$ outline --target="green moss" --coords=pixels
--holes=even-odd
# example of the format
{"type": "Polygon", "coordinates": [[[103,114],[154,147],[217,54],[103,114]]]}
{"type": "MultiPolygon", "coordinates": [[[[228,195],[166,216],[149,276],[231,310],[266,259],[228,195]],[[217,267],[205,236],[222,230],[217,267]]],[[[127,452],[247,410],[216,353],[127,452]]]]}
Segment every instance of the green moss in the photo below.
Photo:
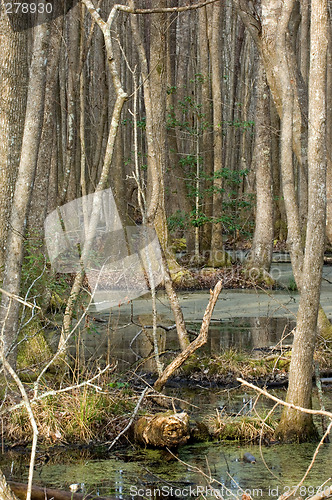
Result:
{"type": "Polygon", "coordinates": [[[43,327],[39,319],[33,319],[22,332],[19,339],[21,341],[19,344],[17,358],[17,366],[19,370],[23,370],[27,369],[31,372],[35,369],[39,369],[52,357],[52,353],[43,333],[43,327]]]}
{"type": "Polygon", "coordinates": [[[198,280],[192,276],[192,274],[188,271],[183,268],[181,268],[181,270],[174,272],[170,268],[171,273],[171,277],[174,284],[185,288],[195,288],[199,286],[198,280]]]}
{"type": "Polygon", "coordinates": [[[241,417],[233,418],[227,417],[226,419],[218,420],[218,428],[215,435],[219,440],[226,441],[251,442],[258,441],[262,438],[264,443],[272,440],[277,423],[271,419],[267,422],[262,418],[257,418],[246,416],[241,417]]]}
{"type": "Polygon", "coordinates": [[[173,240],[171,247],[175,252],[185,251],[187,247],[186,240],[185,238],[178,238],[173,240]]]}
{"type": "Polygon", "coordinates": [[[284,371],[288,371],[290,359],[291,353],[286,353],[282,358],[278,359],[278,356],[266,359],[262,358],[253,358],[247,353],[234,349],[228,349],[219,355],[209,356],[204,355],[200,356],[196,354],[191,356],[181,367],[181,371],[188,376],[193,373],[197,373],[201,372],[204,377],[214,379],[220,377],[230,376],[235,379],[237,377],[248,377],[252,379],[256,379],[267,376],[277,369],[284,371]],[[284,359],[285,357],[289,359],[284,359]]]}

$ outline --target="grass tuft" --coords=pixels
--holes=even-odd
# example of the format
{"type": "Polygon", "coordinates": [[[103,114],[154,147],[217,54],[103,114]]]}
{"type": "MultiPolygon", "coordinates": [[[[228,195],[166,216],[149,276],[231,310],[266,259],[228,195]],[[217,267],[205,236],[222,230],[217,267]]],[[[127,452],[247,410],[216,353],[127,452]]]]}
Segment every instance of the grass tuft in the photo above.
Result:
{"type": "MultiPolygon", "coordinates": [[[[85,444],[110,440],[125,426],[136,404],[136,396],[128,396],[128,390],[118,390],[110,392],[98,392],[93,388],[85,386],[67,393],[63,393],[45,398],[32,406],[39,432],[40,441],[46,444],[62,444],[81,443],[85,444]]],[[[4,418],[6,441],[12,442],[29,443],[31,439],[31,428],[26,409],[22,407],[11,412],[4,418]]]]}

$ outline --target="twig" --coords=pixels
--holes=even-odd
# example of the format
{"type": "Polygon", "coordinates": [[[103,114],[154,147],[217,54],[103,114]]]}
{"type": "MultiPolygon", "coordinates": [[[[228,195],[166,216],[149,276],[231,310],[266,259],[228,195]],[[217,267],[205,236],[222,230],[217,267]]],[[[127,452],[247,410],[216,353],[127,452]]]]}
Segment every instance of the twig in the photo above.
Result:
{"type": "Polygon", "coordinates": [[[314,415],[323,415],[327,417],[332,420],[332,413],[325,410],[314,410],[305,408],[292,404],[278,398],[272,395],[265,390],[258,387],[246,381],[241,378],[237,378],[237,381],[246,386],[260,393],[268,398],[273,400],[282,405],[302,412],[314,415]]]}
{"type": "MultiPolygon", "coordinates": [[[[74,385],[57,390],[50,390],[45,392],[38,396],[36,394],[30,401],[30,405],[34,404],[43,399],[49,396],[54,396],[58,394],[71,391],[80,388],[84,386],[89,385],[96,379],[105,373],[110,367],[108,364],[104,369],[90,379],[74,385]]],[[[24,401],[9,408],[6,408],[0,412],[0,416],[6,413],[11,412],[24,406],[24,401]]],[[[116,365],[112,367],[113,371],[116,367],[116,365]]]]}
{"type": "MultiPolygon", "coordinates": [[[[273,473],[273,472],[268,465],[264,457],[262,447],[263,427],[263,425],[260,432],[259,449],[261,458],[266,468],[275,479],[280,482],[280,478],[273,473]]],[[[276,403],[266,416],[263,421],[264,425],[267,425],[266,420],[273,414],[274,410],[278,407],[278,403],[276,403]]],[[[259,416],[257,412],[255,407],[255,412],[257,416],[259,416]]]]}
{"type": "Polygon", "coordinates": [[[326,489],[325,487],[323,491],[322,491],[307,499],[308,500],[321,500],[325,498],[329,498],[332,494],[332,486],[331,486],[326,489]]]}
{"type": "Polygon", "coordinates": [[[143,14],[162,13],[185,12],[190,10],[194,10],[214,3],[220,0],[206,0],[196,4],[178,7],[159,8],[143,9],[138,9],[128,6],[120,4],[115,4],[113,8],[114,9],[125,12],[133,14],[143,14]]]}
{"type": "MultiPolygon", "coordinates": [[[[236,378],[240,383],[256,391],[279,404],[308,414],[325,416],[330,419],[330,423],[327,429],[316,448],[315,452],[305,474],[297,486],[290,492],[279,497],[278,500],[285,500],[295,493],[298,489],[303,483],[310,471],[316,459],[318,453],[324,441],[329,434],[331,430],[332,426],[332,413],[325,410],[315,410],[304,408],[298,406],[284,401],[270,394],[265,390],[258,387],[240,378],[236,378]]],[[[326,498],[327,494],[323,491],[323,495],[316,498],[326,498]]],[[[329,490],[332,492],[332,486],[329,490]]]]}
{"type": "MultiPolygon", "coordinates": [[[[203,470],[196,466],[194,466],[182,460],[177,456],[168,448],[166,448],[169,453],[180,463],[184,465],[188,468],[193,471],[195,471],[202,475],[205,479],[211,479],[211,477],[206,474],[203,470]]],[[[215,497],[222,500],[223,498],[217,490],[210,485],[215,482],[218,486],[222,486],[223,490],[224,488],[227,493],[227,496],[231,496],[238,500],[238,497],[228,488],[222,483],[213,478],[210,484],[209,485],[215,497]]],[[[232,476],[230,476],[232,480],[234,480],[232,476]]]]}
{"type": "Polygon", "coordinates": [[[31,407],[30,402],[25,389],[22,382],[15,371],[6,358],[4,347],[4,331],[6,322],[8,318],[11,302],[15,298],[10,296],[10,301],[2,327],[1,334],[1,351],[2,363],[4,368],[11,376],[14,380],[18,387],[21,393],[23,401],[27,411],[33,432],[32,446],[30,458],[29,472],[27,492],[26,496],[26,500],[31,500],[31,494],[33,477],[35,460],[37,443],[38,437],[38,430],[35,418],[31,407]]]}
{"type": "Polygon", "coordinates": [[[319,451],[325,439],[329,434],[331,430],[332,426],[332,419],[326,431],[318,444],[314,453],[311,461],[304,475],[301,480],[295,488],[291,491],[286,494],[282,495],[278,500],[284,500],[296,493],[296,492],[302,485],[309,473],[313,466],[319,451]]]}
{"type": "Polygon", "coordinates": [[[112,442],[109,447],[108,449],[111,449],[114,445],[125,432],[129,429],[132,424],[135,417],[138,411],[144,397],[146,393],[149,389],[149,387],[146,387],[143,391],[138,401],[127,426],[120,432],[112,442]]]}
{"type": "Polygon", "coordinates": [[[7,291],[2,288],[0,288],[0,292],[12,299],[32,309],[41,309],[40,307],[34,304],[32,304],[26,301],[20,297],[7,291]]]}
{"type": "Polygon", "coordinates": [[[191,407],[199,409],[200,407],[186,400],[173,396],[168,396],[164,394],[162,394],[157,391],[142,377],[136,373],[132,372],[134,376],[140,379],[151,391],[147,396],[148,397],[161,399],[159,398],[175,400],[179,402],[184,403],[191,407]]]}
{"type": "MultiPolygon", "coordinates": [[[[321,410],[325,410],[322,387],[320,375],[319,365],[318,361],[314,363],[315,371],[315,379],[318,392],[318,394],[320,405],[321,410]]],[[[322,430],[324,434],[326,430],[326,425],[325,418],[323,415],[321,418],[322,426],[322,430]]],[[[329,442],[329,438],[327,435],[326,438],[325,443],[329,442]]]]}

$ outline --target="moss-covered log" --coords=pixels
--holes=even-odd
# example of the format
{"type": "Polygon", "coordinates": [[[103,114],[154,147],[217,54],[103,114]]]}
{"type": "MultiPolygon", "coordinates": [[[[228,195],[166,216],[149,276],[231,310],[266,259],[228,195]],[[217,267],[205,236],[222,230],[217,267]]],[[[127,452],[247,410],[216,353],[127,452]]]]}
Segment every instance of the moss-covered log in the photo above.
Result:
{"type": "Polygon", "coordinates": [[[190,436],[189,423],[189,418],[186,412],[178,413],[167,412],[165,413],[160,413],[153,416],[146,416],[142,417],[135,423],[134,430],[134,435],[135,441],[141,444],[147,445],[160,448],[173,448],[186,443],[190,436]]]}

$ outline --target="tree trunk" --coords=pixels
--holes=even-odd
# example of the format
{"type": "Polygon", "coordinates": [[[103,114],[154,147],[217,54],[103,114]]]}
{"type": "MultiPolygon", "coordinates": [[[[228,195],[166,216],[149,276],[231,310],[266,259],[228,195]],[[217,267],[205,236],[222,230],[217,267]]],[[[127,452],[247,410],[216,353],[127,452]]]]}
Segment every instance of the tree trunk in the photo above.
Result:
{"type": "Polygon", "coordinates": [[[27,40],[27,31],[14,31],[5,12],[4,0],[0,4],[0,22],[1,44],[2,49],[0,53],[0,135],[1,139],[0,144],[0,278],[1,280],[5,262],[5,250],[13,196],[16,177],[19,165],[24,123],[26,100],[26,90],[28,77],[26,48],[27,40]]]}
{"type": "Polygon", "coordinates": [[[200,244],[202,249],[210,249],[211,243],[212,225],[210,221],[213,214],[213,206],[211,194],[213,183],[212,179],[213,173],[213,147],[211,129],[211,125],[213,121],[211,101],[211,85],[210,62],[209,54],[210,50],[208,34],[208,24],[206,7],[202,7],[198,12],[198,59],[199,63],[198,70],[196,77],[200,83],[198,95],[199,93],[200,110],[197,116],[200,136],[201,134],[200,149],[200,155],[202,155],[204,176],[202,180],[203,198],[203,211],[208,220],[203,226],[200,234],[201,238],[200,244]]]}
{"type": "Polygon", "coordinates": [[[223,166],[222,129],[222,100],[220,76],[221,72],[220,42],[221,12],[221,4],[216,3],[212,6],[207,7],[208,17],[208,23],[210,27],[210,42],[212,90],[213,112],[213,200],[212,205],[213,213],[213,217],[210,258],[208,264],[214,267],[221,267],[227,264],[228,260],[223,247],[223,227],[220,219],[222,215],[223,186],[222,171],[223,166]]]}
{"type": "Polygon", "coordinates": [[[49,173],[50,167],[50,156],[56,146],[54,139],[55,109],[55,102],[57,75],[61,42],[61,37],[63,20],[63,16],[59,16],[52,24],[47,69],[45,95],[45,101],[43,123],[36,173],[31,200],[31,207],[29,212],[28,223],[29,231],[33,236],[41,240],[44,236],[44,223],[48,210],[53,206],[49,207],[48,198],[49,185],[51,177],[49,173]]]}
{"type": "MultiPolygon", "coordinates": [[[[42,128],[46,72],[47,66],[46,64],[49,34],[49,27],[45,22],[34,28],[34,40],[27,100],[27,104],[20,162],[15,188],[10,221],[10,230],[8,236],[5,270],[4,274],[3,287],[7,292],[16,295],[20,294],[24,236],[26,227],[26,222],[29,209],[37,161],[42,128]]],[[[18,301],[11,301],[8,296],[3,295],[1,302],[0,320],[4,330],[3,346],[5,357],[11,352],[11,362],[15,364],[15,345],[18,333],[19,305],[18,301]]]]}
{"type": "MultiPolygon", "coordinates": [[[[311,9],[311,37],[310,60],[309,89],[309,126],[308,149],[309,183],[309,202],[306,241],[300,302],[297,317],[297,325],[293,345],[289,376],[289,386],[287,394],[287,402],[306,408],[311,408],[311,397],[313,365],[313,357],[315,346],[318,313],[325,238],[326,208],[326,153],[325,149],[326,129],[326,58],[328,34],[327,15],[327,0],[312,0],[311,9]]],[[[280,439],[288,441],[304,441],[316,436],[317,432],[313,424],[312,415],[305,414],[290,408],[285,408],[275,435],[280,439]]]]}
{"type": "MultiPolygon", "coordinates": [[[[96,194],[92,208],[88,231],[82,252],[82,262],[86,259],[89,253],[94,237],[101,210],[102,197],[97,194],[104,190],[107,186],[114,150],[115,142],[123,105],[128,95],[123,90],[117,67],[117,62],[113,56],[112,39],[110,33],[110,28],[102,19],[90,0],[83,0],[83,2],[103,33],[109,66],[116,95],[116,99],[113,110],[111,125],[109,130],[103,166],[95,192],[96,194]]],[[[66,356],[67,343],[71,330],[71,323],[75,306],[84,278],[84,271],[82,270],[76,274],[67,304],[64,316],[61,335],[58,347],[58,355],[66,356]]]]}
{"type": "Polygon", "coordinates": [[[329,25],[329,35],[328,54],[327,59],[328,63],[327,76],[327,137],[326,141],[327,149],[327,227],[326,225],[327,240],[330,246],[332,246],[332,29],[329,25]]]}
{"type": "Polygon", "coordinates": [[[258,66],[257,77],[255,131],[254,161],[256,174],[256,205],[255,228],[251,252],[247,265],[248,270],[255,269],[259,276],[264,277],[264,271],[269,272],[272,258],[273,232],[273,193],[271,163],[271,129],[269,89],[267,85],[264,68],[260,56],[257,61],[258,66]]]}

